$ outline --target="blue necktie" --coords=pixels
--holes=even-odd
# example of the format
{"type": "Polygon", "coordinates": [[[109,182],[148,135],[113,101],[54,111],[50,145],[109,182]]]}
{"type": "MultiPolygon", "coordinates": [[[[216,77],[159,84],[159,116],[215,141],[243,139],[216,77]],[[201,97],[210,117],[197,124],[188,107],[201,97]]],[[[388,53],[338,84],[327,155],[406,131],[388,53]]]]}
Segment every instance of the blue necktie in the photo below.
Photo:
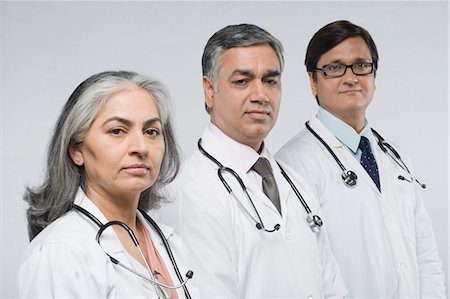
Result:
{"type": "Polygon", "coordinates": [[[366,137],[362,136],[360,142],[359,147],[362,151],[360,163],[364,168],[372,179],[375,184],[380,191],[380,186],[379,173],[376,161],[374,156],[371,150],[370,142],[366,137]]]}

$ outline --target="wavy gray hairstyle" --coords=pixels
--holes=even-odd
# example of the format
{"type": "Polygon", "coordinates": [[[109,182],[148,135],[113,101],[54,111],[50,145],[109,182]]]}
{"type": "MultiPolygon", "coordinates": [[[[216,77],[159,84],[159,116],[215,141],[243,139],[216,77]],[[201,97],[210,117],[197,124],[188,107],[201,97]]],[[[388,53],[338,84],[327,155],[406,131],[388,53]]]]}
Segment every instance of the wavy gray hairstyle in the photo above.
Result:
{"type": "Polygon", "coordinates": [[[132,85],[142,88],[150,94],[155,101],[163,127],[163,134],[165,142],[165,151],[159,175],[157,179],[153,185],[141,193],[139,204],[139,208],[148,210],[158,206],[162,198],[161,188],[173,180],[178,172],[180,165],[179,153],[172,126],[171,113],[171,102],[169,94],[163,84],[158,81],[134,72],[120,71],[109,71],[96,74],[88,78],[77,87],[66,103],[59,117],[48,149],[46,177],[42,185],[34,188],[26,187],[24,199],[29,205],[27,212],[29,238],[31,240],[44,228],[70,210],[76,194],[79,187],[84,185],[84,169],[73,163],[69,153],[69,146],[80,144],[95,117],[111,95],[132,85]]]}

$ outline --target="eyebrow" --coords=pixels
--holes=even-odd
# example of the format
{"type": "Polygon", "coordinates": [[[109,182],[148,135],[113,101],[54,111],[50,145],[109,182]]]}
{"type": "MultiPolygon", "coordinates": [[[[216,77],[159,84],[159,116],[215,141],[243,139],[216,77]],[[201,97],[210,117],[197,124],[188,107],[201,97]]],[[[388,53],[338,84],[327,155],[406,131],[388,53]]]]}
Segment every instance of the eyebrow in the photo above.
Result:
{"type": "MultiPolygon", "coordinates": [[[[371,58],[367,59],[369,58],[367,58],[358,57],[354,59],[352,63],[361,62],[366,62],[371,60],[371,58]]],[[[324,65],[336,63],[342,64],[346,64],[342,61],[344,60],[338,59],[336,59],[326,64],[324,64],[324,65]]]]}
{"type": "Polygon", "coordinates": [[[264,75],[264,77],[277,77],[281,76],[281,72],[277,70],[271,70],[267,71],[264,75]]]}
{"type": "MultiPolygon", "coordinates": [[[[254,73],[252,71],[245,69],[235,69],[230,76],[231,77],[236,75],[240,75],[245,76],[254,77],[254,73]]],[[[269,70],[264,73],[263,77],[270,77],[281,76],[281,72],[277,70],[269,70]]]]}
{"type": "MultiPolygon", "coordinates": [[[[116,121],[122,123],[126,126],[131,126],[132,124],[133,123],[129,120],[121,117],[116,116],[112,116],[114,117],[109,118],[105,121],[104,121],[102,125],[105,125],[110,122],[116,121]]],[[[146,127],[158,122],[161,124],[162,124],[162,122],[159,117],[155,117],[148,120],[144,123],[144,127],[146,127]]]]}

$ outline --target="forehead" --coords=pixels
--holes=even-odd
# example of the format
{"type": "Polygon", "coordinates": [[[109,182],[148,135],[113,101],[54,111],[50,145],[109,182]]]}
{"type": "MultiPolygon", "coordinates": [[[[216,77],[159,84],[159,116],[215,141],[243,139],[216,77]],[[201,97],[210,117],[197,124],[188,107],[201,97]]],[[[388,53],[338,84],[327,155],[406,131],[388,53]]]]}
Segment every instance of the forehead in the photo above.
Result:
{"type": "Polygon", "coordinates": [[[127,86],[127,87],[116,92],[109,96],[98,113],[96,117],[107,117],[111,115],[133,117],[159,115],[158,110],[154,98],[145,90],[136,86],[127,86]]]}
{"type": "Polygon", "coordinates": [[[363,38],[358,36],[359,37],[351,37],[346,39],[322,55],[319,60],[319,64],[334,62],[351,63],[358,60],[371,60],[371,53],[369,48],[363,38]]]}
{"type": "Polygon", "coordinates": [[[276,70],[280,71],[280,62],[276,53],[272,47],[267,44],[260,44],[256,45],[241,47],[235,47],[224,51],[220,57],[219,64],[219,70],[225,70],[246,69],[251,70],[255,68],[262,68],[266,70],[276,70]]]}

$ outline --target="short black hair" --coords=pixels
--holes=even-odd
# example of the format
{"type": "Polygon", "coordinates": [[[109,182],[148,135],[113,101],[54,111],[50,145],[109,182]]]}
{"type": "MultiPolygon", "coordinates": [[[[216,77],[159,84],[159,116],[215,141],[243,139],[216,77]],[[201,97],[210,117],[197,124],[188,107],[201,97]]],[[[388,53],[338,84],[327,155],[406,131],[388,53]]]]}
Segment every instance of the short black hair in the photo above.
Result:
{"type": "Polygon", "coordinates": [[[305,58],[305,65],[308,72],[313,72],[313,77],[315,80],[315,68],[317,68],[317,64],[321,56],[348,38],[353,37],[361,37],[367,45],[370,51],[374,65],[375,71],[378,67],[378,53],[377,48],[371,36],[367,30],[346,20],[339,20],[326,25],[314,34],[308,45],[305,58]]]}

